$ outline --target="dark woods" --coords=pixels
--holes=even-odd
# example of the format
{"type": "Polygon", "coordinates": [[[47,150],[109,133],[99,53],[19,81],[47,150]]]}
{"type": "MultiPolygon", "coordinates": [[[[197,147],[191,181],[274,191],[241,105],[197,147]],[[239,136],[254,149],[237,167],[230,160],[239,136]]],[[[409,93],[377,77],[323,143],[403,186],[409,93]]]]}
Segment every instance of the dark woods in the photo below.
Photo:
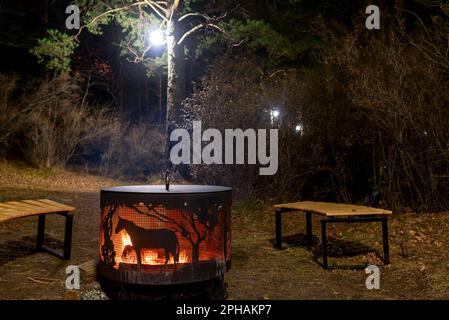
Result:
{"type": "Polygon", "coordinates": [[[397,209],[406,206],[417,211],[447,209],[449,187],[449,165],[448,52],[448,6],[424,1],[411,2],[398,2],[383,8],[381,30],[373,32],[365,30],[363,5],[343,19],[323,16],[312,18],[308,24],[314,35],[325,42],[323,49],[304,51],[295,67],[263,69],[258,54],[237,59],[233,53],[221,58],[209,69],[201,87],[185,103],[186,109],[212,127],[220,128],[233,127],[251,128],[270,127],[269,111],[274,108],[280,109],[280,120],[273,125],[280,128],[279,172],[274,177],[259,177],[256,168],[228,167],[193,167],[192,171],[199,180],[227,182],[231,181],[241,191],[263,197],[282,197],[286,200],[301,199],[328,200],[346,202],[358,202],[374,190],[381,191],[383,204],[397,209]]]}
{"type": "MultiPolygon", "coordinates": [[[[438,1],[380,1],[382,29],[370,31],[365,28],[365,1],[330,1],[245,1],[236,6],[233,1],[223,1],[223,10],[238,7],[229,14],[241,21],[262,21],[234,27],[223,39],[206,42],[214,45],[205,46],[198,41],[189,44],[186,59],[188,95],[182,106],[183,120],[178,125],[189,126],[188,120],[201,120],[203,128],[279,128],[279,172],[273,177],[261,177],[256,166],[193,166],[178,168],[184,178],[200,183],[226,184],[233,187],[238,196],[272,200],[331,200],[345,202],[360,202],[372,190],[380,190],[383,204],[397,209],[406,205],[417,211],[447,209],[449,189],[449,95],[447,83],[449,74],[449,5],[438,1]],[[270,111],[279,109],[280,117],[272,122],[270,111]]],[[[150,74],[149,80],[137,80],[145,70],[144,66],[132,67],[111,48],[88,61],[85,47],[80,47],[73,58],[71,75],[55,75],[36,73],[36,77],[4,74],[0,77],[0,149],[2,157],[24,160],[36,166],[85,166],[105,174],[144,180],[164,170],[164,132],[165,76],[163,72],[150,74]],[[134,75],[134,83],[120,78],[124,70],[143,68],[134,75]]],[[[95,40],[89,40],[85,46],[95,48],[95,40]]],[[[103,37],[115,36],[112,31],[103,37]]]]}

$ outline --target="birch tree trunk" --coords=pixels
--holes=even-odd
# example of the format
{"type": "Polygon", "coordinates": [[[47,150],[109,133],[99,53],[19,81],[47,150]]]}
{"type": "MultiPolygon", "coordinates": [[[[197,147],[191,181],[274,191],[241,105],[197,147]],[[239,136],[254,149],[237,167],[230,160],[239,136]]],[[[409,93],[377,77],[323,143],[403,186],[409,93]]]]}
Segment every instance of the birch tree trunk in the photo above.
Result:
{"type": "Polygon", "coordinates": [[[181,37],[183,32],[180,25],[177,21],[177,14],[175,12],[167,24],[167,29],[168,33],[167,38],[167,51],[168,59],[167,72],[168,76],[167,85],[167,99],[166,122],[166,132],[167,136],[166,151],[166,161],[172,163],[169,161],[170,143],[170,134],[177,125],[181,103],[184,100],[186,92],[185,75],[185,66],[184,45],[177,45],[177,43],[181,37]]]}

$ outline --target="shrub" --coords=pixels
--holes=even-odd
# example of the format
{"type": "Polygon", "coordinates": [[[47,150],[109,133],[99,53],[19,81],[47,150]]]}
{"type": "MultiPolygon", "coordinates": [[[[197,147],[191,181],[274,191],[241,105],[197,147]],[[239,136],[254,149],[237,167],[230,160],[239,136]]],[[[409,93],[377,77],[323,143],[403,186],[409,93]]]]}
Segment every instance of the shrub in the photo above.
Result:
{"type": "Polygon", "coordinates": [[[301,166],[301,158],[305,151],[302,147],[302,138],[295,130],[296,125],[302,123],[300,112],[301,108],[296,89],[298,83],[295,79],[295,75],[279,75],[275,77],[263,77],[255,67],[256,59],[248,58],[241,61],[234,61],[228,57],[213,65],[194,94],[184,102],[183,111],[185,128],[191,126],[192,120],[201,120],[203,129],[212,128],[218,129],[224,133],[224,129],[249,129],[279,128],[279,171],[274,177],[259,175],[259,165],[193,165],[189,167],[189,173],[194,180],[204,183],[213,183],[229,185],[233,187],[237,195],[246,197],[269,196],[277,197],[285,191],[294,189],[301,184],[299,177],[308,165],[301,166]],[[279,122],[271,123],[270,112],[274,109],[279,109],[281,116],[279,122]]]}
{"type": "Polygon", "coordinates": [[[20,103],[29,110],[20,131],[25,139],[23,146],[25,156],[28,161],[36,166],[49,168],[55,165],[65,166],[74,155],[76,150],[82,145],[97,141],[107,134],[109,120],[103,107],[91,106],[83,102],[83,97],[81,88],[76,78],[71,78],[67,75],[60,75],[48,81],[40,81],[28,86],[26,93],[21,96],[20,103]]]}
{"type": "Polygon", "coordinates": [[[116,177],[125,177],[137,180],[143,180],[161,172],[164,166],[165,128],[150,126],[144,123],[134,124],[130,124],[116,119],[111,127],[108,138],[105,143],[106,147],[101,157],[100,169],[103,174],[116,177]]]}
{"type": "Polygon", "coordinates": [[[36,79],[19,84],[19,79],[15,76],[0,75],[0,156],[24,160],[37,167],[46,167],[74,165],[88,166],[92,169],[98,168],[103,174],[131,178],[138,180],[146,179],[162,170],[165,141],[163,128],[150,126],[143,123],[131,124],[108,111],[106,107],[91,105],[86,102],[87,93],[83,91],[80,79],[62,73],[48,80],[36,79]]]}

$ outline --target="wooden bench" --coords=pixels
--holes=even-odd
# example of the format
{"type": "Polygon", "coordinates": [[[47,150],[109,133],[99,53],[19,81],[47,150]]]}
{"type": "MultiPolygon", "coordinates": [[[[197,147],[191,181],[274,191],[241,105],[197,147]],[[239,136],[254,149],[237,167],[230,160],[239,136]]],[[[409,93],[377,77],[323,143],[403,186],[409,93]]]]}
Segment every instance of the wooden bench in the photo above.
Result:
{"type": "Polygon", "coordinates": [[[282,213],[293,211],[298,211],[305,212],[306,216],[306,229],[307,241],[312,242],[312,214],[317,214],[325,217],[321,220],[322,264],[324,269],[329,269],[328,262],[327,242],[326,225],[332,223],[340,223],[344,222],[348,223],[361,222],[381,222],[382,224],[384,263],[388,265],[389,261],[388,228],[388,218],[392,213],[392,211],[364,206],[321,202],[304,201],[299,202],[280,204],[275,205],[275,219],[276,247],[282,250],[282,213]]]}
{"type": "Polygon", "coordinates": [[[47,199],[39,199],[37,200],[25,200],[0,203],[0,223],[11,220],[32,216],[38,216],[38,230],[36,246],[38,251],[46,251],[56,256],[65,260],[70,259],[71,253],[72,232],[73,224],[73,216],[76,209],[72,207],[47,199]],[[65,226],[64,249],[62,254],[44,244],[45,234],[45,215],[55,213],[66,217],[65,226]]]}

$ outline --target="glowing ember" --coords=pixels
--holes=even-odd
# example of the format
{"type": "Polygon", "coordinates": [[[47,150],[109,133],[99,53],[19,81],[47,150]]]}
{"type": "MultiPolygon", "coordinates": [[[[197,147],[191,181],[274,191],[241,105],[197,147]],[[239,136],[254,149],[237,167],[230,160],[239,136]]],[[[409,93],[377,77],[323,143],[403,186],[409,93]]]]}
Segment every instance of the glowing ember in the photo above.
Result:
{"type": "Polygon", "coordinates": [[[159,256],[157,251],[147,250],[143,250],[142,255],[142,263],[145,264],[152,265],[156,265],[160,264],[159,261],[158,256],[159,256]]]}

